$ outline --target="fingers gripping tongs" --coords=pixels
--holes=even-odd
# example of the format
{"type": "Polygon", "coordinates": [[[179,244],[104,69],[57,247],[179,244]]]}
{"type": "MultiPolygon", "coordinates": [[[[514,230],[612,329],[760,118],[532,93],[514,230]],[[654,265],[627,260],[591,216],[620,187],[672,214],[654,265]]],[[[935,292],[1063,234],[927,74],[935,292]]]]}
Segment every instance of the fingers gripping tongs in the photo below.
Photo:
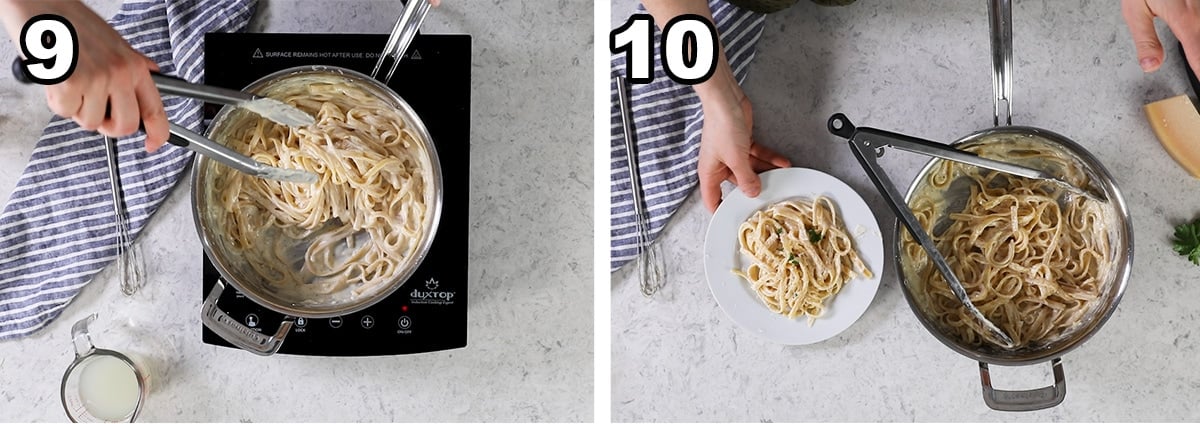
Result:
{"type": "MultiPolygon", "coordinates": [[[[179,95],[216,103],[245,107],[249,110],[266,118],[289,126],[308,125],[314,123],[314,118],[306,112],[282,102],[237,91],[190,83],[181,79],[152,72],[152,79],[163,94],[179,95]]],[[[289,169],[272,166],[255,160],[191,130],[169,121],[170,135],[167,142],[213,159],[238,171],[262,178],[295,183],[312,184],[320,178],[314,173],[300,169],[289,169]]],[[[29,85],[33,81],[24,73],[19,57],[13,61],[11,69],[16,81],[29,85]]]]}
{"type": "Polygon", "coordinates": [[[1003,172],[1034,178],[1052,178],[1044,172],[1003,162],[982,158],[972,153],[962,151],[934,142],[872,128],[856,128],[843,114],[837,113],[828,120],[828,130],[833,134],[848,140],[852,152],[891,209],[928,255],[946,281],[954,295],[990,334],[994,340],[1007,347],[1015,347],[1012,338],[984,316],[971,301],[966,291],[942,254],[937,249],[929,233],[924,230],[896,187],[879,165],[878,160],[888,147],[974,165],[1003,172]]]}

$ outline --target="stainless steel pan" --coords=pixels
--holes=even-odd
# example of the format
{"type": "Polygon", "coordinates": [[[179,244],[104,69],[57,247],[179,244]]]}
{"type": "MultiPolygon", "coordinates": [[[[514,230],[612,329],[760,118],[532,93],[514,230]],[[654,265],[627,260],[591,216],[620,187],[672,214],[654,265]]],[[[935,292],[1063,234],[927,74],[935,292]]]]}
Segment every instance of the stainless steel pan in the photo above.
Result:
{"type": "MultiPolygon", "coordinates": [[[[909,305],[925,328],[941,342],[953,350],[978,362],[984,402],[992,409],[1010,411],[1027,411],[1054,407],[1066,398],[1066,385],[1061,356],[1081,345],[1097,332],[1114,312],[1124,292],[1133,263],[1133,230],[1128,208],[1116,181],[1100,161],[1083,147],[1068,138],[1054,132],[1034,127],[1012,126],[1012,29],[1011,0],[989,0],[989,15],[992,51],[995,128],[981,130],[951,143],[960,149],[975,144],[1002,143],[1015,137],[1033,141],[1073,159],[1090,175],[1095,189],[1101,191],[1112,207],[1117,225],[1110,229],[1114,265],[1102,292],[1098,307],[1078,323],[1078,328],[1063,337],[1045,345],[1027,349],[1010,350],[986,346],[969,346],[942,332],[925,312],[914,290],[924,281],[913,281],[905,275],[899,227],[895,236],[896,261],[902,281],[902,290],[909,305]],[[1014,366],[1048,362],[1051,366],[1055,382],[1050,386],[1029,390],[997,390],[992,385],[988,364],[1014,366]]],[[[934,160],[927,164],[916,177],[904,200],[909,203],[925,183],[925,179],[941,160],[934,160]]]]}
{"type": "MultiPolygon", "coordinates": [[[[1012,35],[1011,0],[989,0],[989,13],[992,41],[994,104],[994,128],[980,130],[950,144],[960,149],[980,145],[1012,147],[1015,152],[1019,143],[1041,150],[1045,149],[1070,159],[1089,175],[1090,185],[1083,187],[1084,193],[1109,202],[1116,224],[1109,228],[1113,266],[1104,285],[1098,305],[1077,323],[1075,329],[1057,339],[1037,346],[1014,349],[994,344],[969,345],[944,332],[925,310],[920,288],[929,283],[906,271],[916,268],[905,259],[902,234],[912,224],[897,222],[894,249],[903,293],[912,310],[924,327],[938,340],[953,350],[978,362],[985,403],[992,409],[1010,411],[1027,411],[1053,407],[1065,400],[1066,386],[1061,356],[1081,345],[1099,330],[1115,310],[1125,290],[1133,263],[1133,230],[1128,208],[1114,178],[1100,162],[1082,146],[1059,134],[1039,128],[1012,125],[1012,35]],[[992,385],[988,364],[1015,366],[1047,362],[1051,365],[1055,382],[1050,386],[1029,390],[997,390],[992,385]]],[[[835,128],[834,121],[840,117],[849,126],[844,116],[836,115],[830,120],[830,132],[851,140],[850,145],[878,186],[880,182],[871,166],[882,150],[867,150],[856,144],[852,128],[835,128]]],[[[892,205],[900,217],[921,190],[929,185],[927,180],[944,159],[935,159],[927,163],[914,180],[904,198],[903,205],[892,205]]],[[[1036,169],[1038,164],[1024,163],[1016,155],[989,158],[1036,169]]],[[[892,201],[897,193],[894,187],[879,187],[892,201]]],[[[945,196],[950,204],[961,193],[945,192],[945,196]]],[[[918,224],[912,231],[924,233],[918,224]]],[[[873,149],[883,147],[867,143],[873,149]]],[[[890,185],[885,174],[882,180],[890,185]]]]}
{"type": "MultiPolygon", "coordinates": [[[[357,297],[336,293],[304,299],[291,298],[272,289],[272,283],[249,267],[234,249],[220,222],[222,214],[217,197],[222,188],[215,185],[213,180],[219,169],[209,157],[198,156],[192,171],[192,198],[195,223],[206,253],[221,277],[204,302],[202,319],[205,325],[234,345],[261,355],[269,355],[276,352],[282,344],[296,317],[313,318],[326,318],[350,314],[368,307],[389,296],[403,285],[424,259],[433,241],[440,219],[442,203],[442,174],[435,146],[424,124],[411,107],[398,95],[382,83],[355,71],[331,66],[304,66],[283,70],[262,78],[242,90],[249,93],[261,93],[280,83],[313,80],[336,80],[354,85],[371,93],[388,103],[414,128],[430,157],[432,180],[432,201],[417,250],[394,279],[382,287],[364,293],[357,297]],[[227,283],[256,303],[287,316],[273,335],[262,334],[232,319],[219,309],[216,301],[227,283]]],[[[249,113],[227,105],[216,116],[205,135],[219,142],[232,129],[251,121],[244,119],[249,113]]]]}

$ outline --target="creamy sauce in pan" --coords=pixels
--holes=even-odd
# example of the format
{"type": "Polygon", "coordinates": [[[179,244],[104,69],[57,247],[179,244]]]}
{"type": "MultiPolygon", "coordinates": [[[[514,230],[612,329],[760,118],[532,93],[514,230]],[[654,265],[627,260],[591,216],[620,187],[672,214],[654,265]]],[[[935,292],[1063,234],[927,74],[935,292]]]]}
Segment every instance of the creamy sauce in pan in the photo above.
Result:
{"type": "MultiPolygon", "coordinates": [[[[962,164],[939,160],[919,183],[908,204],[924,227],[929,231],[977,307],[1017,342],[1017,349],[1035,349],[1068,337],[1103,309],[1104,299],[1116,273],[1117,214],[1112,204],[1047,181],[1011,176],[962,164]]],[[[946,335],[966,345],[1000,349],[951,293],[947,284],[906,230],[901,237],[901,268],[924,315],[946,335]]],[[[1041,137],[1002,134],[969,144],[964,150],[974,151],[982,156],[1043,170],[1077,187],[1088,187],[1092,179],[1082,163],[1041,137]]]]}

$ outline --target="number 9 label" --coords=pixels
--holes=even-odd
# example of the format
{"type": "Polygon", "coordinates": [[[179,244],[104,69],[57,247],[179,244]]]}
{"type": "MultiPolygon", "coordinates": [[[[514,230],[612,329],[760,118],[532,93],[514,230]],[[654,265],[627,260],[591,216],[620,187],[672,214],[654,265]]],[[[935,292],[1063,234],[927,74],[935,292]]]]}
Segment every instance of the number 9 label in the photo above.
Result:
{"type": "Polygon", "coordinates": [[[21,61],[21,68],[26,76],[32,81],[44,85],[51,85],[59,83],[70,77],[77,65],[78,43],[75,28],[64,18],[58,15],[45,14],[32,17],[23,27],[19,39],[19,45],[25,59],[21,61]]]}

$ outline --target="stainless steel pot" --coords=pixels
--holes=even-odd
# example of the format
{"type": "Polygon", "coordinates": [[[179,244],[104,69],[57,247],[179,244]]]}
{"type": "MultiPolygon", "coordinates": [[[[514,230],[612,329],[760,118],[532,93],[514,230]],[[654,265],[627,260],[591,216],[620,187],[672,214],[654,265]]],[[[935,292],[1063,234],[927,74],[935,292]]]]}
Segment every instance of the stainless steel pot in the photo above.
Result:
{"type": "MultiPolygon", "coordinates": [[[[901,234],[902,228],[897,224],[895,243],[896,261],[905,298],[922,325],[941,342],[953,350],[978,362],[985,403],[992,409],[1010,411],[1027,411],[1052,407],[1062,402],[1066,392],[1065,377],[1060,357],[1087,341],[1105,323],[1115,310],[1124,292],[1131,271],[1133,259],[1133,230],[1128,208],[1114,178],[1100,162],[1082,146],[1059,134],[1039,128],[1016,126],[1000,126],[973,133],[952,143],[960,148],[983,143],[991,143],[1010,136],[1028,137],[1077,161],[1094,181],[1096,189],[1103,190],[1113,209],[1118,226],[1110,229],[1114,264],[1096,310],[1086,316],[1076,329],[1059,339],[1035,348],[1012,350],[967,345],[942,331],[923,310],[921,303],[914,292],[925,281],[914,281],[906,276],[901,234]],[[992,387],[988,364],[1015,366],[1047,362],[1051,365],[1055,381],[1053,385],[1037,389],[1013,391],[997,390],[992,387]]],[[[1011,99],[1012,46],[1011,0],[991,0],[989,6],[992,39],[995,124],[1011,123],[1012,104],[1011,99]]],[[[932,170],[940,164],[941,158],[929,162],[916,177],[905,197],[905,202],[910,203],[932,170]]]]}
{"type": "MultiPolygon", "coordinates": [[[[965,344],[952,335],[944,333],[927,313],[919,296],[920,289],[928,281],[918,281],[905,270],[910,269],[903,252],[902,226],[897,225],[895,236],[895,260],[906,300],[922,325],[942,343],[953,350],[978,362],[985,403],[996,410],[1023,411],[1048,408],[1058,404],[1065,398],[1065,377],[1060,357],[1084,343],[1105,323],[1115,310],[1123,294],[1132,268],[1133,252],[1133,235],[1132,222],[1123,196],[1114,179],[1099,161],[1084,148],[1067,138],[1047,130],[1031,127],[1009,126],[983,130],[967,136],[952,144],[960,148],[976,145],[1000,142],[1004,139],[1015,136],[1042,142],[1044,146],[1076,160],[1095,181],[1094,188],[1103,192],[1111,205],[1118,225],[1110,230],[1114,265],[1096,306],[1076,328],[1061,338],[1042,346],[1030,349],[1007,350],[988,346],[973,346],[965,344]],[[1051,386],[1032,390],[1012,391],[996,390],[991,386],[988,364],[1012,366],[1036,364],[1050,360],[1056,382],[1051,386]]],[[[905,196],[905,202],[911,205],[916,193],[927,186],[926,177],[941,164],[942,158],[929,162],[919,173],[905,196]]]]}
{"type": "MultiPolygon", "coordinates": [[[[442,204],[442,173],[435,146],[423,122],[405,101],[385,85],[365,75],[351,70],[328,66],[301,66],[280,71],[259,79],[243,90],[249,93],[262,93],[280,84],[302,82],[306,79],[339,81],[352,84],[382,99],[395,109],[414,129],[429,156],[432,196],[424,227],[424,232],[414,255],[406,262],[393,280],[379,288],[352,297],[337,293],[304,299],[289,298],[272,289],[268,281],[240,258],[220,224],[221,214],[216,195],[222,188],[215,185],[213,179],[222,165],[198,155],[192,171],[192,196],[194,219],[205,251],[221,277],[204,302],[202,317],[204,325],[234,345],[261,355],[270,355],[279,350],[296,317],[313,318],[329,318],[353,313],[368,307],[389,296],[404,284],[424,259],[433,241],[440,219],[442,204]],[[216,303],[226,282],[258,304],[286,316],[277,331],[269,336],[243,325],[220,310],[216,303]]],[[[245,113],[227,105],[215,117],[205,135],[221,143],[226,132],[243,122],[245,113]]]]}

